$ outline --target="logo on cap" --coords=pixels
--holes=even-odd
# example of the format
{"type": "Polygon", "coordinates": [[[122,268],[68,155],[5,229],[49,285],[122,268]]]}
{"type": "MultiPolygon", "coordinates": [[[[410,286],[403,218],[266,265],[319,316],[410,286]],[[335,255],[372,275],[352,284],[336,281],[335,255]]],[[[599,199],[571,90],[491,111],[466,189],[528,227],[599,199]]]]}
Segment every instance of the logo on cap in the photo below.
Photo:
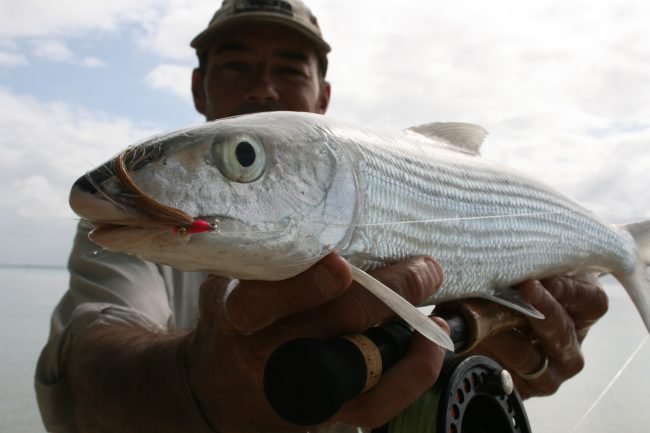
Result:
{"type": "Polygon", "coordinates": [[[236,0],[234,4],[234,13],[258,12],[260,11],[278,13],[293,17],[293,10],[292,6],[289,2],[281,0],[236,0]]]}

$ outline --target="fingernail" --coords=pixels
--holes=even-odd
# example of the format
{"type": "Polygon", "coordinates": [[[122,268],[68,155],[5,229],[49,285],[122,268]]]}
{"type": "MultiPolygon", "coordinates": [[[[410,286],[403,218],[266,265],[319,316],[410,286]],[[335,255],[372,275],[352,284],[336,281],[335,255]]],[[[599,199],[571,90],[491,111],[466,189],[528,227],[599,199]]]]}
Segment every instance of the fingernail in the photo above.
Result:
{"type": "Polygon", "coordinates": [[[238,302],[234,302],[233,297],[231,297],[232,292],[239,283],[239,280],[231,280],[224,294],[222,301],[222,313],[226,323],[228,324],[238,331],[248,331],[246,321],[247,316],[238,302]]]}

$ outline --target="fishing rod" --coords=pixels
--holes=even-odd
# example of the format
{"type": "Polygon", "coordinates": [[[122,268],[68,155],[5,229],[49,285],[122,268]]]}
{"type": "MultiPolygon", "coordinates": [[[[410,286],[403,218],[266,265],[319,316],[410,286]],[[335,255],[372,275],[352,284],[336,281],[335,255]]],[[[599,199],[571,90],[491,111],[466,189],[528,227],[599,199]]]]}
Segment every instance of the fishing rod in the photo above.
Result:
{"type": "MultiPolygon", "coordinates": [[[[467,356],[466,353],[482,340],[503,330],[526,326],[526,320],[518,313],[491,302],[477,299],[470,299],[437,306],[435,314],[448,322],[455,352],[447,352],[441,373],[436,384],[401,414],[373,433],[455,433],[479,431],[487,433],[530,433],[530,428],[522,401],[513,384],[510,374],[492,359],[482,356],[467,356]]],[[[413,329],[402,321],[396,321],[372,328],[364,333],[325,340],[302,338],[287,342],[275,350],[267,362],[264,377],[265,393],[270,404],[281,417],[294,424],[306,426],[322,423],[330,418],[347,402],[374,386],[382,374],[406,354],[413,329]]]]}

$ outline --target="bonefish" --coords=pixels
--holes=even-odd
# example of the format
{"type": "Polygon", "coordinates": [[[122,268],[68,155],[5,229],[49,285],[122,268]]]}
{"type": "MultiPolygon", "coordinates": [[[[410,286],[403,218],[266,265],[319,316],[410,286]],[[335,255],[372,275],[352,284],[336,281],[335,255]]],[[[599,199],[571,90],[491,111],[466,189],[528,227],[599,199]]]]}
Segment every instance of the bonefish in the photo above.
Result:
{"type": "Polygon", "coordinates": [[[418,330],[445,347],[452,346],[446,335],[408,303],[363,272],[415,255],[428,254],[439,260],[445,272],[444,284],[425,304],[434,304],[453,299],[473,297],[486,298],[534,316],[540,314],[520,300],[512,286],[526,279],[582,272],[611,273],[624,286],[650,330],[650,282],[647,271],[650,260],[650,221],[613,226],[562,194],[521,173],[481,157],[478,150],[487,132],[479,126],[457,123],[432,123],[397,132],[379,131],[310,113],[274,112],[228,118],[149,138],[80,178],[71,189],[70,203],[74,211],[95,225],[91,240],[111,251],[124,252],[186,271],[207,271],[227,277],[246,279],[281,280],[298,274],[332,251],[340,252],[354,267],[354,278],[373,291],[418,330]]]}

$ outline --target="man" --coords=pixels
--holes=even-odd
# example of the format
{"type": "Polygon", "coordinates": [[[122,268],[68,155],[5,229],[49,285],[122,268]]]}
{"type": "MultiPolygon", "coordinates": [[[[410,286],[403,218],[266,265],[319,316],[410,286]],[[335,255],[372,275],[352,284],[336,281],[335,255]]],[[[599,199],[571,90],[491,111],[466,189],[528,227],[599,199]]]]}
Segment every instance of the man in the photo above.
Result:
{"type": "MultiPolygon", "coordinates": [[[[48,430],[57,432],[132,431],[171,432],[278,432],[305,431],[280,419],[267,404],[262,391],[262,371],[269,354],[282,342],[302,336],[323,338],[360,332],[391,317],[393,313],[364,289],[351,283],[350,268],[342,258],[333,253],[302,274],[283,282],[229,281],[199,273],[184,273],[124,255],[105,253],[96,258],[89,253],[97,248],[87,240],[88,227],[81,222],[70,259],[71,285],[53,316],[51,337],[41,356],[36,375],[36,389],[42,415],[48,430]]],[[[191,79],[195,108],[209,120],[237,114],[278,109],[326,113],[331,90],[326,78],[328,47],[311,12],[298,0],[239,1],[225,0],[208,27],[191,42],[201,60],[191,79]]],[[[606,299],[597,285],[568,278],[545,281],[546,290],[539,282],[528,282],[521,287],[522,295],[547,316],[550,323],[531,321],[532,335],[509,332],[498,336],[477,349],[498,359],[515,374],[520,389],[528,396],[552,393],[561,382],[581,369],[580,342],[589,326],[605,312],[606,299]]],[[[436,381],[444,358],[440,348],[416,334],[405,358],[385,374],[374,388],[344,406],[329,424],[377,427],[391,419],[436,381]]],[[[373,273],[413,304],[428,297],[442,282],[442,270],[432,258],[417,256],[373,273]]]]}

